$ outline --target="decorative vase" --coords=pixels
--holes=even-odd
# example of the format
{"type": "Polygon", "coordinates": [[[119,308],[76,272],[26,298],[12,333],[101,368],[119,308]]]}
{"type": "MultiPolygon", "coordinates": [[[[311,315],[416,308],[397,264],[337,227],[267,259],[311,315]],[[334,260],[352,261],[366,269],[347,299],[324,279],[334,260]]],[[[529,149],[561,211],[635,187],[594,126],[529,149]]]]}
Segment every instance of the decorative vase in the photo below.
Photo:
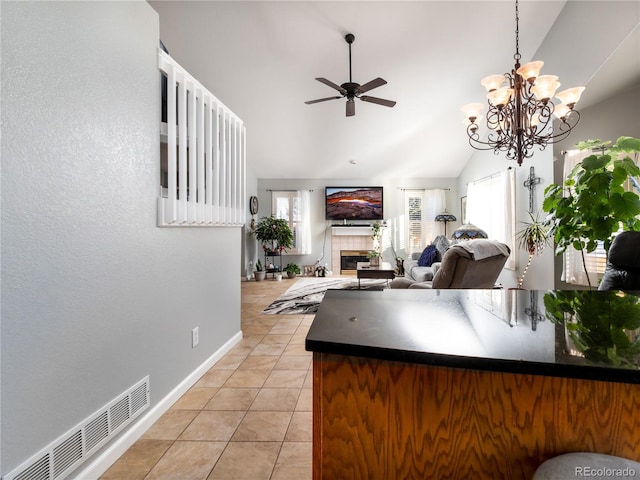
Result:
{"type": "Polygon", "coordinates": [[[275,280],[277,281],[281,281],[282,279],[282,273],[280,272],[276,272],[275,275],[275,280]]]}
{"type": "Polygon", "coordinates": [[[256,281],[261,281],[265,279],[266,273],[263,269],[262,271],[254,271],[254,277],[256,281]]]}
{"type": "Polygon", "coordinates": [[[380,258],[381,257],[378,256],[370,258],[370,266],[375,267],[379,267],[380,263],[380,258]]]}

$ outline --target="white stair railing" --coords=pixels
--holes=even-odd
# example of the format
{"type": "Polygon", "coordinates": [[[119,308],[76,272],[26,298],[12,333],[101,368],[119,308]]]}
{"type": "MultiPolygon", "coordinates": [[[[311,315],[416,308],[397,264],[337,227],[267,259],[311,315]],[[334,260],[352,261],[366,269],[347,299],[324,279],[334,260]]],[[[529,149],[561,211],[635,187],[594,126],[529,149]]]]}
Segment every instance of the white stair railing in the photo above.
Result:
{"type": "Polygon", "coordinates": [[[166,137],[167,155],[166,186],[161,185],[158,201],[158,226],[189,227],[240,226],[244,223],[246,162],[246,131],[242,120],[238,117],[167,54],[158,49],[159,70],[167,76],[167,123],[162,123],[161,140],[166,137]]]}

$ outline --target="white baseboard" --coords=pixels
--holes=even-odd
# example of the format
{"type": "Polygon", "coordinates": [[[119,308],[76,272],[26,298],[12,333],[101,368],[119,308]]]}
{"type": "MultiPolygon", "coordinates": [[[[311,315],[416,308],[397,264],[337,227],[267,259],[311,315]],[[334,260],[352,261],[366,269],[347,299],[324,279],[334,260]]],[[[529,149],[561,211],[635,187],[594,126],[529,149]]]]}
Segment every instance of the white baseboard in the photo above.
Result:
{"type": "Polygon", "coordinates": [[[242,339],[242,332],[240,331],[190,374],[167,395],[154,406],[135,423],[93,460],[88,463],[86,467],[71,475],[71,478],[87,480],[96,480],[124,454],[153,424],[219,360],[242,339]]]}

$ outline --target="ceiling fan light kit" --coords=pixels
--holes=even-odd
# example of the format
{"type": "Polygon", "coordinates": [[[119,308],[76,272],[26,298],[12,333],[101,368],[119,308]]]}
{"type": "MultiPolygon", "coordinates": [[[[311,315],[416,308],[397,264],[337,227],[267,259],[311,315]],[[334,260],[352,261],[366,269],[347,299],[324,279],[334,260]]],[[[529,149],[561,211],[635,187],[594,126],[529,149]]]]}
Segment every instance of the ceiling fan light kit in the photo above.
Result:
{"type": "Polygon", "coordinates": [[[555,94],[561,84],[555,75],[539,75],[544,62],[534,61],[520,66],[519,39],[519,19],[518,0],[515,1],[516,24],[516,51],[514,55],[515,65],[512,71],[503,75],[491,75],[482,79],[481,84],[487,89],[488,107],[486,122],[489,132],[486,141],[481,140],[478,131],[478,125],[484,105],[480,103],[468,104],[462,107],[470,145],[477,150],[493,150],[497,154],[504,150],[508,159],[517,161],[520,166],[524,159],[533,156],[533,146],[538,145],[541,151],[549,144],[564,140],[579,122],[580,114],[574,108],[585,87],[574,87],[555,94]],[[553,123],[554,115],[559,121],[558,127],[554,132],[553,123]],[[551,101],[554,96],[560,101],[551,101]]]}
{"type": "Polygon", "coordinates": [[[355,116],[355,104],[354,99],[358,98],[363,101],[389,107],[394,107],[397,102],[375,97],[361,95],[373,89],[386,84],[385,80],[379,77],[362,85],[352,81],[352,66],[351,47],[356,37],[350,33],[344,37],[349,46],[349,82],[344,83],[340,86],[322,77],[315,79],[318,81],[338,91],[341,96],[335,96],[322,98],[305,102],[305,104],[313,104],[336,99],[347,98],[346,105],[346,117],[355,116]]]}

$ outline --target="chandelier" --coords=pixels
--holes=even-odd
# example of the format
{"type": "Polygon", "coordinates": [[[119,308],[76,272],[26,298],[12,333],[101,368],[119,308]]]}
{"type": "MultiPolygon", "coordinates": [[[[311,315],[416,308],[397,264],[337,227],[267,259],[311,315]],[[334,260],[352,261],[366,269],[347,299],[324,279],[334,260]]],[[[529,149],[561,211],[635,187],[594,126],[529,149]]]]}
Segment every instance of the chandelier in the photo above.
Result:
{"type": "Polygon", "coordinates": [[[494,150],[495,155],[504,150],[508,159],[517,161],[520,166],[524,159],[533,156],[533,147],[538,145],[542,151],[547,145],[565,139],[577,124],[580,118],[579,111],[573,110],[585,87],[574,87],[555,94],[560,85],[557,75],[538,75],[544,62],[534,61],[520,66],[518,0],[515,1],[516,22],[516,48],[514,69],[503,75],[491,75],[482,79],[481,84],[487,89],[488,107],[486,122],[489,131],[486,141],[481,140],[478,130],[478,123],[481,119],[482,103],[467,104],[461,108],[466,117],[467,133],[470,145],[477,150],[494,150]],[[559,120],[557,131],[553,129],[553,116],[559,120]],[[553,101],[554,94],[559,101],[553,101]]]}

